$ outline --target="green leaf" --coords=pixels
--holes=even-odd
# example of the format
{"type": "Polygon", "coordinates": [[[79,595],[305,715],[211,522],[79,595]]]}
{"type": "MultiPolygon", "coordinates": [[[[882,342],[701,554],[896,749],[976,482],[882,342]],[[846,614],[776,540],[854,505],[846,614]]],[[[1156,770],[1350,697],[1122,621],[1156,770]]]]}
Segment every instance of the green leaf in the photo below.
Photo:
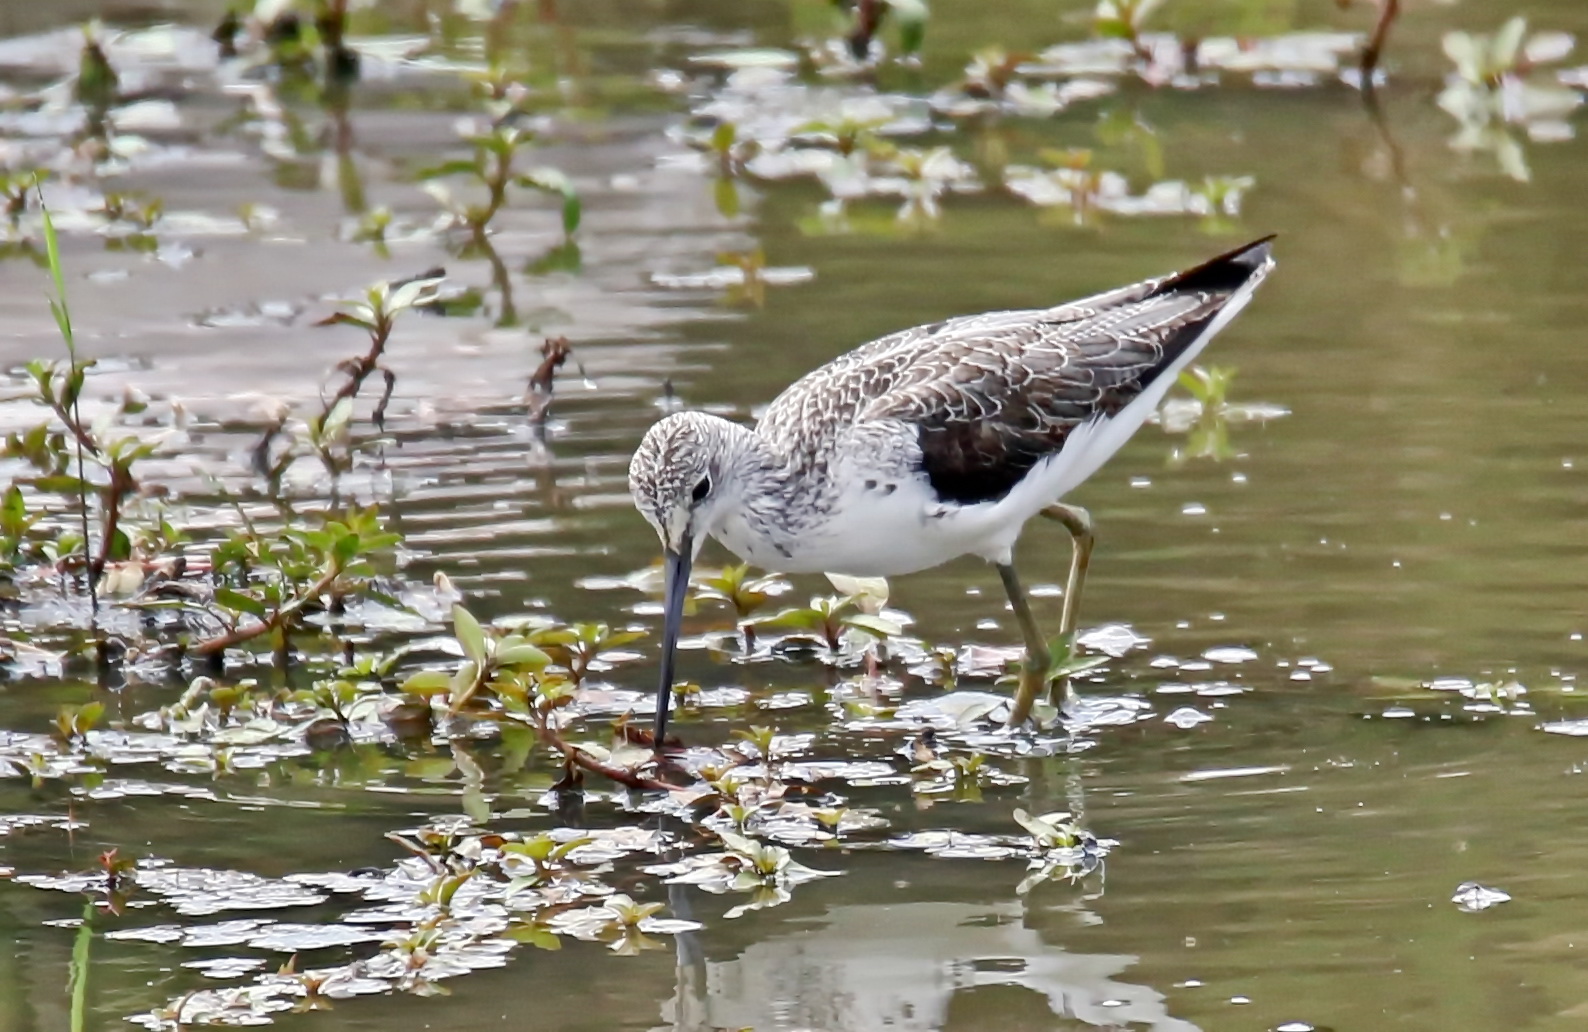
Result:
{"type": "Polygon", "coordinates": [[[565,236],[572,236],[578,229],[582,220],[582,202],[577,193],[567,192],[564,196],[562,208],[562,221],[565,236]]]}
{"type": "Polygon", "coordinates": [[[1494,39],[1491,52],[1492,58],[1491,72],[1497,74],[1509,73],[1515,69],[1526,32],[1526,20],[1520,16],[1514,16],[1506,22],[1494,39]]]}
{"type": "Polygon", "coordinates": [[[715,206],[719,214],[726,218],[735,218],[741,213],[741,200],[737,183],[733,178],[721,177],[715,180],[713,189],[715,206]]]}
{"type": "Polygon", "coordinates": [[[1118,18],[1107,18],[1094,21],[1094,31],[1101,38],[1121,38],[1126,39],[1130,38],[1132,31],[1129,24],[1118,18]]]}
{"type": "Polygon", "coordinates": [[[545,646],[567,646],[577,644],[580,640],[577,632],[571,628],[563,627],[552,627],[533,631],[529,637],[534,644],[545,646]]]}
{"type": "Polygon", "coordinates": [[[813,608],[797,608],[783,611],[756,623],[757,628],[780,629],[813,629],[822,627],[825,622],[825,615],[813,608]]]}
{"type": "Polygon", "coordinates": [[[923,45],[929,10],[924,0],[889,0],[888,5],[899,26],[901,52],[908,57],[919,53],[923,45]]]}
{"type": "Polygon", "coordinates": [[[51,307],[72,360],[77,360],[69,313],[66,307],[66,297],[63,268],[60,256],[58,237],[48,208],[44,206],[42,190],[39,194],[48,263],[56,293],[56,299],[51,301],[51,307]]]}
{"type": "Polygon", "coordinates": [[[1049,679],[1073,676],[1104,666],[1109,662],[1108,656],[1073,656],[1061,662],[1057,663],[1049,673],[1049,679]]]}
{"type": "Polygon", "coordinates": [[[903,628],[898,624],[880,616],[862,613],[855,613],[843,617],[842,622],[847,626],[853,627],[879,638],[886,639],[902,633],[903,628]]]}
{"type": "Polygon", "coordinates": [[[453,675],[445,671],[437,670],[422,670],[411,675],[401,684],[401,689],[404,693],[427,697],[444,694],[450,691],[453,675]]]}
{"type": "Polygon", "coordinates": [[[449,715],[454,715],[461,711],[471,700],[479,688],[480,665],[472,660],[466,660],[452,677],[449,686],[450,701],[448,709],[449,715]]]}
{"type": "Polygon", "coordinates": [[[541,669],[550,664],[550,658],[545,652],[523,640],[504,639],[495,650],[494,659],[498,666],[522,666],[537,670],[541,669]]]}
{"type": "Polygon", "coordinates": [[[317,327],[342,324],[356,326],[370,333],[376,333],[378,328],[374,320],[373,315],[367,307],[360,305],[358,311],[362,313],[370,313],[366,315],[346,312],[337,312],[312,324],[317,327]]]}
{"type": "Polygon", "coordinates": [[[346,535],[338,539],[333,546],[332,553],[333,557],[343,568],[354,559],[359,551],[359,538],[355,535],[346,535]]]}
{"type": "Polygon", "coordinates": [[[83,705],[78,711],[74,722],[79,729],[86,730],[91,729],[96,726],[105,712],[105,705],[101,702],[95,701],[83,705]]]}
{"type": "Polygon", "coordinates": [[[1066,813],[1052,813],[1034,817],[1022,809],[1018,808],[1013,811],[1013,819],[1023,828],[1042,846],[1065,845],[1073,843],[1073,834],[1059,822],[1068,820],[1070,815],[1066,813]]]}
{"type": "Polygon", "coordinates": [[[448,177],[454,175],[461,175],[480,176],[480,167],[476,161],[469,159],[456,159],[447,161],[435,166],[420,171],[416,178],[420,180],[425,180],[448,177]]]}
{"type": "Polygon", "coordinates": [[[565,859],[570,853],[579,848],[595,841],[594,837],[586,836],[566,841],[556,846],[550,853],[550,859],[559,861],[565,859]]]}
{"type": "Polygon", "coordinates": [[[88,488],[87,483],[75,477],[66,475],[52,475],[36,478],[31,481],[34,487],[41,491],[71,495],[75,496],[88,488]]]}
{"type": "Polygon", "coordinates": [[[489,654],[487,638],[478,620],[461,605],[455,603],[452,608],[452,614],[455,637],[467,656],[480,666],[484,665],[489,654]]]}
{"type": "Polygon", "coordinates": [[[220,587],[215,590],[214,597],[217,604],[234,612],[246,613],[264,620],[267,615],[267,608],[261,600],[228,588],[220,587]]]}
{"type": "Polygon", "coordinates": [[[18,530],[25,526],[26,510],[25,501],[19,486],[13,484],[6,491],[0,505],[0,524],[8,530],[18,530]]]}
{"type": "Polygon", "coordinates": [[[561,941],[555,933],[545,926],[538,924],[527,924],[510,928],[499,934],[515,941],[527,944],[543,950],[555,951],[561,949],[561,941]]]}

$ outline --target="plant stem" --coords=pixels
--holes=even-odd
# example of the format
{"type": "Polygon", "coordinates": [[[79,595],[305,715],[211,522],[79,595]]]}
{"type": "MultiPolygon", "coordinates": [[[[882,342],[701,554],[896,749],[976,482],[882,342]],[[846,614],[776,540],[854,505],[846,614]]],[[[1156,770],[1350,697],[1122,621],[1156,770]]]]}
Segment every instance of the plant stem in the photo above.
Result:
{"type": "Polygon", "coordinates": [[[526,722],[536,731],[542,742],[557,750],[568,760],[577,766],[628,787],[642,790],[675,792],[680,791],[680,787],[634,773],[600,761],[583,750],[566,742],[546,719],[533,719],[526,722]]]}
{"type": "Polygon", "coordinates": [[[90,951],[93,934],[94,903],[90,901],[86,904],[82,920],[75,938],[69,968],[70,1013],[69,1026],[71,1032],[83,1032],[86,1026],[87,993],[90,969],[90,951]]]}
{"type": "Polygon", "coordinates": [[[1372,35],[1361,55],[1360,68],[1363,90],[1369,93],[1373,91],[1373,77],[1391,28],[1399,13],[1400,0],[1380,0],[1380,15],[1372,35]]]}
{"type": "Polygon", "coordinates": [[[303,593],[279,608],[266,619],[245,627],[235,628],[228,632],[199,642],[191,646],[189,651],[198,656],[216,655],[231,647],[250,641],[278,628],[285,628],[302,608],[325,592],[342,574],[341,564],[335,564],[303,593]]]}
{"type": "MultiPolygon", "coordinates": [[[[79,379],[82,367],[75,346],[75,337],[65,291],[63,267],[61,262],[57,235],[40,187],[36,183],[44,229],[48,265],[57,296],[51,302],[51,309],[68,352],[69,368],[66,382],[68,386],[79,379]]],[[[69,419],[64,408],[51,396],[51,406],[69,427],[75,437],[79,492],[81,531],[85,562],[90,554],[86,469],[84,457],[85,449],[97,455],[100,451],[80,421],[80,386],[72,394],[69,419]]],[[[97,619],[98,605],[96,577],[90,564],[87,586],[91,604],[91,612],[97,619]]]]}
{"type": "Polygon", "coordinates": [[[122,485],[120,481],[123,475],[118,469],[112,472],[112,483],[103,496],[103,503],[105,512],[102,529],[102,538],[98,555],[89,565],[88,574],[91,583],[95,583],[102,574],[109,560],[115,537],[118,531],[121,512],[122,485]]]}
{"type": "MultiPolygon", "coordinates": [[[[322,422],[341,401],[355,397],[360,390],[364,381],[377,370],[392,329],[390,321],[382,321],[371,335],[371,348],[365,355],[353,358],[342,364],[348,378],[331,399],[325,403],[321,418],[322,422]]],[[[395,384],[395,376],[389,379],[388,394],[390,386],[395,384]]]]}

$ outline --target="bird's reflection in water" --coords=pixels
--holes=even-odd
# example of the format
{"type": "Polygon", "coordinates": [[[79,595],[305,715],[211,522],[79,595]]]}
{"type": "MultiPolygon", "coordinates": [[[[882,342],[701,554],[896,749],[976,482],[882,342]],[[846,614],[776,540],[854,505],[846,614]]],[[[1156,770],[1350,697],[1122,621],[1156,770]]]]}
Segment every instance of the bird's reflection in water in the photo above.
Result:
{"type": "MultiPolygon", "coordinates": [[[[835,906],[819,927],[803,927],[753,944],[729,961],[710,961],[701,954],[700,932],[678,935],[678,991],[663,1007],[664,1027],[699,1032],[715,1029],[817,1029],[830,1032],[1012,1028],[1072,1029],[1149,1029],[1158,1032],[1197,1032],[1198,1026],[1170,1015],[1160,991],[1119,978],[1137,959],[1129,955],[1073,954],[1044,941],[1024,920],[1025,902],[1011,900],[992,904],[937,902],[835,906]]],[[[669,893],[676,917],[687,913],[687,892],[676,886],[669,893]]],[[[1082,924],[1097,920],[1078,902],[1071,907],[1082,924]]]]}
{"type": "MultiPolygon", "coordinates": [[[[733,1029],[857,1032],[936,1030],[1102,1029],[1200,1032],[1197,1025],[1170,1015],[1162,992],[1120,978],[1138,959],[1128,954],[1076,954],[1053,944],[1026,920],[1032,903],[1014,896],[985,902],[900,899],[897,903],[840,903],[827,907],[821,921],[793,921],[727,960],[707,959],[708,946],[723,926],[676,935],[677,962],[675,995],[662,1005],[663,1027],[686,1032],[733,1029]]],[[[1042,925],[1049,928],[1057,914],[1077,928],[1102,922],[1088,905],[1101,895],[1100,891],[1072,896],[1069,904],[1041,904],[1042,925]]],[[[1049,798],[1061,795],[1077,817],[1085,813],[1084,780],[1073,767],[1037,791],[1049,798]]],[[[893,881],[898,866],[877,869],[852,853],[851,886],[870,879],[873,894],[904,895],[893,881]],[[879,876],[890,880],[887,889],[874,883],[879,876]]],[[[696,920],[691,889],[669,885],[670,916],[696,920]]],[[[964,895],[923,880],[916,891],[937,895],[964,895]]],[[[839,888],[845,878],[807,891],[839,888]]]]}

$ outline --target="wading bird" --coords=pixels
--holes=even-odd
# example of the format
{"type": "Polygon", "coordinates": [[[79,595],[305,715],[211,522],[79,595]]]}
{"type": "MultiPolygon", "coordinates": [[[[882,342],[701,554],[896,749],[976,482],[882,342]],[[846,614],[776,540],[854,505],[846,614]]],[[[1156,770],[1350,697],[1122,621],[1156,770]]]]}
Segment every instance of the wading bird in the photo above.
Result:
{"type": "Polygon", "coordinates": [[[628,480],[635,505],[659,535],[665,556],[663,649],[653,734],[660,749],[671,701],[675,655],[692,562],[710,536],[743,560],[770,571],[887,577],[925,570],[970,553],[996,565],[1027,649],[1009,723],[1024,723],[1053,666],[1048,646],[1037,628],[1013,565],[1013,548],[1026,522],[1040,514],[1068,528],[1074,545],[1061,618],[1060,637],[1072,636],[1093,539],[1090,515],[1060,501],[1104,464],[1155,410],[1177,375],[1246,304],[1273,265],[1269,237],[1180,272],[1050,308],[971,315],[908,329],[871,342],[804,376],[776,398],[753,429],[700,411],[672,414],[650,427],[631,461],[628,480]]]}

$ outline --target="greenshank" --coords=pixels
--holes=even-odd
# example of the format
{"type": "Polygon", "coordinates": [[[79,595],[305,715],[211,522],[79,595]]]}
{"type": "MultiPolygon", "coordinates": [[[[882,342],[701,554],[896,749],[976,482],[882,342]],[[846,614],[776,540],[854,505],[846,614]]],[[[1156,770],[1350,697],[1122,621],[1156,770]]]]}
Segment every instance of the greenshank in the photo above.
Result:
{"type": "Polygon", "coordinates": [[[1013,564],[1013,548],[1027,521],[1040,514],[1064,525],[1074,540],[1059,635],[1071,641],[1093,542],[1092,520],[1085,510],[1061,501],[1107,461],[1156,409],[1177,375],[1248,302],[1273,265],[1269,236],[1181,272],[1054,307],[965,316],[903,330],[860,347],[801,378],[772,401],[754,429],[701,411],[670,414],[648,429],[629,466],[633,502],[659,535],[665,556],[664,626],[653,740],[660,749],[671,703],[675,655],[692,563],[706,540],[713,537],[741,559],[769,571],[891,577],[926,570],[968,553],[996,566],[1027,650],[1009,723],[1024,724],[1053,664],[1048,644],[1036,626],[1013,564]]]}

